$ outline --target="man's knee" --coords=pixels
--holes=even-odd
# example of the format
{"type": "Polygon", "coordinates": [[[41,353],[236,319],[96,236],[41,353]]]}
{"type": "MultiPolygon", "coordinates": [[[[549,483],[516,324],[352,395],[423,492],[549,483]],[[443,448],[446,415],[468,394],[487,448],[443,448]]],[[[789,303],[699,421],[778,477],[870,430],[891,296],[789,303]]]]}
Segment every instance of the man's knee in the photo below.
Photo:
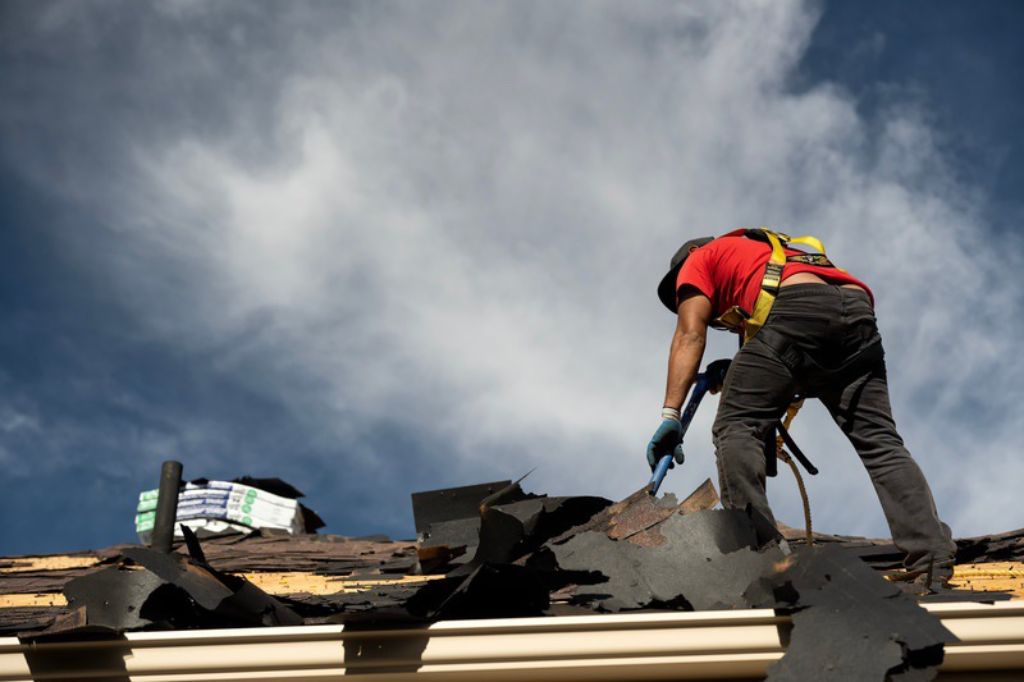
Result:
{"type": "Polygon", "coordinates": [[[760,478],[764,475],[764,442],[767,429],[758,424],[739,422],[716,422],[713,431],[713,441],[719,470],[728,472],[729,477],[736,476],[760,478]]]}
{"type": "Polygon", "coordinates": [[[712,434],[713,442],[716,447],[720,447],[720,443],[725,440],[734,439],[741,436],[742,428],[742,423],[735,419],[725,419],[719,412],[712,426],[712,434]]]}
{"type": "Polygon", "coordinates": [[[913,458],[898,436],[877,436],[872,439],[854,443],[854,447],[865,466],[869,468],[878,467],[907,466],[909,462],[913,462],[913,458]]]}

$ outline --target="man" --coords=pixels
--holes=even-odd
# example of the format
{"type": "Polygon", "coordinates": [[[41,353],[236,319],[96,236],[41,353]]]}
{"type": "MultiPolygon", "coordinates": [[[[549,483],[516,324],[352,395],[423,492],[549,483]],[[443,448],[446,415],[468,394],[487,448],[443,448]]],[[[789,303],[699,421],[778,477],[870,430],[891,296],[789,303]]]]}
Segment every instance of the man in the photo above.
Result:
{"type": "Polygon", "coordinates": [[[744,342],[727,372],[713,429],[722,501],[725,508],[753,509],[775,524],[765,492],[765,441],[795,396],[819,398],[852,444],[870,475],[897,547],[905,553],[906,578],[925,582],[928,575],[943,582],[951,576],[955,548],[948,527],[939,520],[928,482],[899,437],[891,412],[882,347],[874,315],[872,294],[864,283],[829,262],[819,241],[810,237],[791,239],[762,228],[690,240],[673,257],[670,270],[659,287],[659,297],[678,317],[670,352],[665,401],[660,424],[648,447],[648,460],[652,467],[666,454],[681,453],[680,409],[701,363],[708,325],[741,333],[744,342]],[[790,243],[811,244],[821,253],[813,254],[789,248],[790,243]]]}

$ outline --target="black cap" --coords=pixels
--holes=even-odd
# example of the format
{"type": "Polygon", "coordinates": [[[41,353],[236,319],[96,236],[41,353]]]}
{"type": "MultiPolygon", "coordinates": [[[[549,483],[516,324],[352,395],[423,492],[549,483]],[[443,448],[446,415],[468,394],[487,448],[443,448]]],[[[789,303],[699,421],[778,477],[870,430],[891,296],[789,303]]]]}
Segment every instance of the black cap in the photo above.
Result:
{"type": "Polygon", "coordinates": [[[658,296],[661,301],[673,314],[677,313],[676,283],[679,271],[690,253],[691,248],[704,246],[714,240],[714,237],[702,237],[686,241],[673,256],[670,262],[670,270],[662,279],[658,287],[658,296]]]}

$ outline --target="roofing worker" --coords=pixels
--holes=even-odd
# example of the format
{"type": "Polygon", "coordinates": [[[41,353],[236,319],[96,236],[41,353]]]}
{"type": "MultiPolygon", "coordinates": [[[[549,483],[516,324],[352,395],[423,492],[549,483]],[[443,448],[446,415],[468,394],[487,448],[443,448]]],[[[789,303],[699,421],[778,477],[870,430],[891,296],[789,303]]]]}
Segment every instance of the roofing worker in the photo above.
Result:
{"type": "Polygon", "coordinates": [[[658,287],[659,298],[678,318],[670,352],[667,385],[662,420],[649,445],[647,455],[652,468],[663,455],[681,453],[680,409],[701,364],[708,325],[741,333],[743,342],[726,375],[713,432],[723,506],[744,509],[749,505],[775,525],[766,495],[765,440],[774,436],[773,428],[796,396],[818,397],[855,448],[870,476],[897,547],[905,553],[906,578],[924,583],[929,575],[943,582],[951,576],[955,548],[949,528],[939,520],[929,485],[899,436],[891,413],[883,351],[873,309],[873,295],[864,283],[828,261],[821,243],[813,237],[792,238],[763,229],[735,231],[718,238],[708,237],[687,241],[671,259],[671,268],[658,287]],[[789,244],[809,245],[819,253],[789,249],[789,244]]]}

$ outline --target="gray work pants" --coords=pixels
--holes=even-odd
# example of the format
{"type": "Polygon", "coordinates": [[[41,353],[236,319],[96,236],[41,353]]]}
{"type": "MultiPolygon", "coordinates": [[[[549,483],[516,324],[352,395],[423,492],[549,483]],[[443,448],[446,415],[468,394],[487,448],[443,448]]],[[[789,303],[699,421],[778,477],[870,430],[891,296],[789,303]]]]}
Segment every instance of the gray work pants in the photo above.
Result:
{"type": "Polygon", "coordinates": [[[933,560],[937,575],[948,574],[955,548],[948,526],[940,522],[930,489],[922,472],[905,447],[892,418],[883,353],[872,306],[866,293],[859,289],[820,284],[799,284],[782,288],[763,329],[735,355],[726,378],[713,430],[723,506],[743,509],[749,504],[774,524],[774,519],[765,493],[766,471],[764,444],[772,425],[781,417],[795,394],[819,397],[860,457],[874,486],[897,547],[906,554],[905,563],[909,570],[924,571],[933,560]]]}

